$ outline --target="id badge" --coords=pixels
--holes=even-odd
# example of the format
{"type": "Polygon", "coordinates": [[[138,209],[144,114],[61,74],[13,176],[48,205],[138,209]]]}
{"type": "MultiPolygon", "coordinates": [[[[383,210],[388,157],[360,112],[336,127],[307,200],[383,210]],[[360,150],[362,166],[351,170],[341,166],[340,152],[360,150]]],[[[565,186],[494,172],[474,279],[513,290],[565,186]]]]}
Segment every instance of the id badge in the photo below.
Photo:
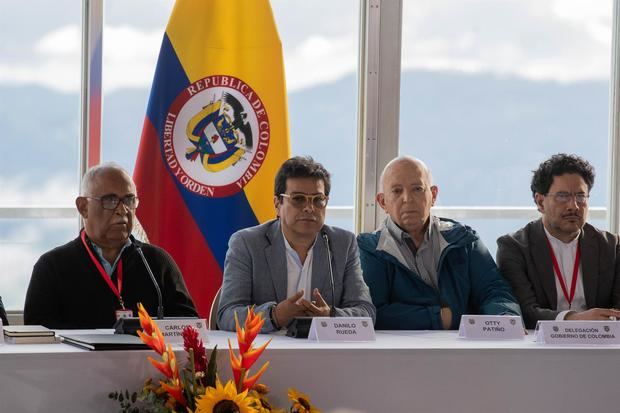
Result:
{"type": "Polygon", "coordinates": [[[133,313],[132,310],[126,309],[119,309],[121,310],[116,310],[115,313],[116,320],[122,319],[125,318],[129,318],[133,317],[133,313]]]}

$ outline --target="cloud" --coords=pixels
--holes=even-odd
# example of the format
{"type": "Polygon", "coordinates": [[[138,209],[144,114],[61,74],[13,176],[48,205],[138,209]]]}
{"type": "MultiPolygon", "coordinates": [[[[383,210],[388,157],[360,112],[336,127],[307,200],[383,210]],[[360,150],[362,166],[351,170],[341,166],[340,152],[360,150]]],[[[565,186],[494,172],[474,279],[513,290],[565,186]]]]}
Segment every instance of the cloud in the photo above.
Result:
{"type": "MultiPolygon", "coordinates": [[[[34,84],[67,93],[79,93],[81,80],[81,37],[80,28],[75,25],[68,25],[53,30],[43,35],[32,47],[32,54],[29,60],[10,63],[0,63],[0,83],[34,84]]],[[[104,90],[108,92],[123,88],[150,88],[164,30],[142,30],[126,26],[106,27],[104,32],[103,51],[103,62],[104,66],[103,81],[104,90]]]]}
{"type": "Polygon", "coordinates": [[[152,81],[163,36],[163,30],[156,30],[144,31],[127,26],[107,27],[105,31],[104,46],[104,68],[103,83],[105,92],[125,88],[150,88],[152,81]]]}
{"type": "Polygon", "coordinates": [[[50,56],[54,58],[67,57],[74,57],[79,56],[81,48],[81,35],[80,28],[75,25],[68,25],[54,30],[43,36],[34,46],[34,51],[39,54],[45,56],[50,56]]]}
{"type": "Polygon", "coordinates": [[[0,251],[0,260],[2,264],[3,274],[0,278],[0,289],[6,309],[23,309],[25,296],[33,266],[41,255],[58,244],[66,242],[76,235],[77,227],[77,220],[49,220],[31,220],[17,224],[10,225],[4,224],[1,239],[2,247],[0,251]]]}
{"type": "Polygon", "coordinates": [[[320,35],[312,35],[299,44],[291,48],[284,56],[286,72],[287,91],[294,91],[334,81],[356,71],[357,65],[358,40],[356,35],[349,35],[329,37],[320,35]]]}
{"type": "Polygon", "coordinates": [[[12,62],[6,62],[0,63],[0,83],[17,84],[32,84],[46,87],[63,92],[74,92],[79,91],[80,83],[80,65],[81,37],[80,28],[76,25],[68,25],[53,30],[43,35],[31,48],[32,52],[29,59],[12,62]]]}
{"type": "Polygon", "coordinates": [[[67,176],[56,176],[49,178],[46,182],[33,184],[23,177],[0,177],[0,205],[5,206],[38,206],[42,205],[57,206],[72,206],[78,191],[78,186],[77,179],[72,179],[67,176]]]}
{"type": "MultiPolygon", "coordinates": [[[[77,229],[77,218],[64,219],[51,218],[49,219],[32,219],[0,220],[0,260],[2,264],[3,274],[0,278],[0,288],[5,306],[9,309],[22,309],[26,291],[33,265],[41,254],[48,250],[69,240],[75,236],[77,229]]],[[[34,184],[24,177],[6,177],[0,176],[0,205],[5,206],[72,206],[78,190],[77,185],[77,180],[66,176],[57,176],[51,177],[45,182],[34,184]]]]}
{"type": "MultiPolygon", "coordinates": [[[[573,0],[557,0],[551,1],[528,0],[499,2],[472,0],[457,2],[420,1],[403,3],[402,69],[445,70],[515,76],[531,79],[570,82],[608,78],[610,65],[612,6],[611,0],[592,2],[573,0]]],[[[330,7],[330,13],[325,13],[326,2],[321,6],[288,1],[275,1],[273,5],[283,42],[288,89],[294,91],[330,82],[356,72],[358,61],[357,2],[340,2],[330,7]]],[[[80,30],[78,25],[65,25],[44,33],[34,44],[21,45],[21,49],[31,51],[29,55],[0,62],[0,83],[40,85],[64,92],[78,92],[80,84],[80,30]]],[[[104,91],[111,91],[124,88],[150,88],[165,24],[159,21],[157,29],[131,25],[123,18],[123,25],[107,25],[104,32],[104,91]]]]}
{"type": "Polygon", "coordinates": [[[502,76],[510,75],[535,80],[547,80],[567,82],[608,79],[611,50],[611,1],[602,1],[595,4],[579,1],[564,1],[542,2],[531,0],[516,2],[469,1],[456,3],[416,2],[416,8],[405,2],[403,16],[402,67],[406,69],[444,70],[472,73],[486,72],[502,76]]]}

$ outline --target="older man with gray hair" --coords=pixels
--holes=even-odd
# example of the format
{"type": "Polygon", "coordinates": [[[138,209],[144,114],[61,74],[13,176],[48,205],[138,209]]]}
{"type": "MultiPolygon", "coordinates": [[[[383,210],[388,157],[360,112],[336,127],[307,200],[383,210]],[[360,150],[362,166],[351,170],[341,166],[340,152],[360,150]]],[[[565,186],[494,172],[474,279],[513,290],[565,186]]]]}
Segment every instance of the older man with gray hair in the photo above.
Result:
{"type": "Polygon", "coordinates": [[[156,315],[159,301],[156,288],[139,253],[138,248],[142,249],[145,258],[151,268],[162,294],[165,316],[195,317],[197,313],[175,262],[163,249],[138,241],[131,236],[138,200],[136,188],[132,179],[124,169],[111,162],[91,168],[83,177],[80,194],[75,201],[77,209],[84,221],[84,227],[77,238],[44,254],[34,266],[26,297],[24,312],[24,324],[40,324],[50,328],[110,328],[118,318],[137,315],[137,302],[142,303],[150,314],[156,315]]]}
{"type": "Polygon", "coordinates": [[[437,199],[438,187],[433,184],[430,170],[422,161],[408,156],[402,156],[389,161],[381,176],[381,190],[376,196],[376,201],[388,215],[377,231],[358,235],[358,242],[364,278],[369,287],[377,313],[375,328],[380,329],[457,329],[462,314],[497,314],[520,315],[520,310],[509,286],[501,276],[493,259],[474,230],[455,221],[431,215],[431,208],[437,199]]]}

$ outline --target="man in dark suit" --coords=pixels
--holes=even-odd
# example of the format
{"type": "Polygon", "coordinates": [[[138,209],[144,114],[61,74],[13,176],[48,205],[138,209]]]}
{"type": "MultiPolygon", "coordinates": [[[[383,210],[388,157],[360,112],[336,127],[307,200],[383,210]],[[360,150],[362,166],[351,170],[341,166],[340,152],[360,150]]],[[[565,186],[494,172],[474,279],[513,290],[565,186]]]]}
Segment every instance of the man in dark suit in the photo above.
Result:
{"type": "Polygon", "coordinates": [[[265,333],[285,328],[296,316],[366,316],[374,319],[375,311],[367,286],[363,280],[357,245],[354,234],[342,229],[324,225],[325,211],[330,191],[330,175],[324,167],[311,158],[295,157],[284,162],[276,176],[275,183],[274,202],[278,218],[260,225],[239,231],[231,237],[225,261],[222,287],[218,311],[218,326],[224,330],[235,330],[235,312],[240,322],[245,321],[248,305],[256,305],[254,312],[263,312],[266,321],[261,331],[265,333]],[[334,298],[332,292],[330,272],[333,273],[334,298]]]}
{"type": "Polygon", "coordinates": [[[617,236],[598,229],[587,223],[588,200],[594,181],[594,168],[585,160],[575,155],[557,154],[542,163],[534,173],[531,184],[531,188],[535,203],[542,216],[514,233],[505,235],[498,239],[497,263],[504,277],[509,281],[522,309],[524,320],[527,328],[534,328],[538,320],[616,320],[620,315],[620,276],[620,246],[617,236]]]}

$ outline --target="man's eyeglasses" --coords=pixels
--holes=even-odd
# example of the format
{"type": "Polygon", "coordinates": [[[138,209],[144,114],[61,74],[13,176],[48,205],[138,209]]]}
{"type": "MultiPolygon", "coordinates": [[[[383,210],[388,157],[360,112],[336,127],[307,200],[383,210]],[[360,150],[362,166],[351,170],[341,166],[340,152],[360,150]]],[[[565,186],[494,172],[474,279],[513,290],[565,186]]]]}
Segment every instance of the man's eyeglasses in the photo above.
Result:
{"type": "Polygon", "coordinates": [[[578,193],[574,194],[567,192],[558,192],[554,193],[548,193],[544,196],[552,196],[556,202],[561,203],[567,203],[571,201],[574,197],[576,203],[580,205],[584,205],[588,203],[589,195],[584,193],[578,193]]]}
{"type": "Polygon", "coordinates": [[[322,194],[312,195],[308,195],[300,193],[295,193],[289,194],[282,193],[280,196],[288,198],[290,202],[294,207],[301,208],[305,207],[310,202],[315,208],[320,209],[325,208],[328,202],[328,196],[322,194]]]}
{"type": "Polygon", "coordinates": [[[121,201],[130,211],[138,207],[139,200],[136,196],[132,195],[128,195],[122,198],[115,195],[106,195],[101,197],[85,196],[85,198],[94,199],[100,201],[103,209],[110,210],[115,210],[121,201]]]}

